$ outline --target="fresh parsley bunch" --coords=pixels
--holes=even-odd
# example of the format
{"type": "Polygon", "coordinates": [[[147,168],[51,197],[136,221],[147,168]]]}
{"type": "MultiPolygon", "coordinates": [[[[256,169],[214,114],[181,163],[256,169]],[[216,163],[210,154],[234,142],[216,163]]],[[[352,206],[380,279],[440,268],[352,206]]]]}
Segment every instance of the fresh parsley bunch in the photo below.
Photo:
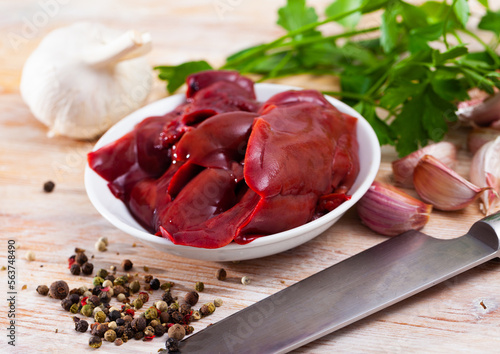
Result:
{"type": "MultiPolygon", "coordinates": [[[[475,86],[492,94],[495,87],[500,88],[500,58],[496,52],[500,39],[500,13],[489,10],[488,0],[479,1],[488,10],[477,28],[495,33],[493,43],[487,44],[474,31],[467,27],[469,16],[468,0],[429,1],[417,6],[401,0],[336,0],[327,7],[324,19],[320,19],[315,9],[306,5],[306,0],[287,0],[286,5],[278,10],[278,24],[288,32],[274,41],[248,48],[229,56],[221,69],[233,69],[243,73],[259,74],[263,80],[300,74],[332,75],[340,78],[341,91],[323,93],[339,96],[364,116],[374,128],[381,144],[394,144],[401,157],[433,141],[441,141],[448,128],[448,123],[456,120],[456,103],[468,98],[468,90],[475,86]],[[380,26],[368,28],[358,27],[363,14],[382,10],[380,26]],[[343,26],[345,32],[335,35],[324,35],[319,28],[329,22],[337,22],[343,26]],[[478,42],[484,50],[477,52],[469,52],[468,47],[472,41],[478,42]]],[[[171,93],[180,87],[190,73],[213,68],[206,61],[194,61],[175,66],[158,66],[159,78],[168,81],[167,89],[171,93]]]]}

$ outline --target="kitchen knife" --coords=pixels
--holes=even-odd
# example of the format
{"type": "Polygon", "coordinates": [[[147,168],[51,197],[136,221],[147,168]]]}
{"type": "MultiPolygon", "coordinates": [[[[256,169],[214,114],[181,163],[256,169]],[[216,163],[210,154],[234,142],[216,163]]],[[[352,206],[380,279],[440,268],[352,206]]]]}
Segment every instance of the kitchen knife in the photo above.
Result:
{"type": "Polygon", "coordinates": [[[475,223],[466,235],[450,240],[437,239],[413,230],[392,238],[313,275],[250,306],[202,330],[181,342],[179,346],[180,353],[282,353],[287,352],[350,324],[500,255],[500,211],[475,223]]]}

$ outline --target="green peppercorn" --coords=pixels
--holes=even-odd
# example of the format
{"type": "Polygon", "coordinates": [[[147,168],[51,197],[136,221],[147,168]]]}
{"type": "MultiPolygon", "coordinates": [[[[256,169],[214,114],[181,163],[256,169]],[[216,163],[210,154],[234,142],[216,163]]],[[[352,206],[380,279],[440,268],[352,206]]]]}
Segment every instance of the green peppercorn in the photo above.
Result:
{"type": "Polygon", "coordinates": [[[179,304],[176,300],[176,302],[174,302],[171,304],[170,304],[169,308],[173,310],[178,310],[179,308],[179,304]]]}
{"type": "Polygon", "coordinates": [[[204,288],[204,283],[202,282],[197,282],[195,285],[195,290],[198,292],[203,292],[204,288]]]}
{"type": "Polygon", "coordinates": [[[101,286],[104,281],[105,280],[101,277],[97,276],[93,278],[93,284],[95,287],[100,286],[101,286]]]}
{"type": "Polygon", "coordinates": [[[78,313],[79,309],[79,304],[77,303],[73,304],[72,304],[69,311],[74,314],[78,313]]]}
{"type": "Polygon", "coordinates": [[[169,338],[172,338],[177,340],[178,341],[182,340],[186,334],[183,326],[179,324],[175,324],[168,329],[168,334],[169,338]]]}
{"type": "Polygon", "coordinates": [[[97,311],[94,315],[94,320],[99,323],[104,323],[106,320],[106,314],[102,311],[97,311]]]}
{"type": "Polygon", "coordinates": [[[215,304],[211,302],[204,304],[207,305],[209,309],[211,315],[214,311],[215,313],[216,308],[215,304]]]}
{"type": "Polygon", "coordinates": [[[132,303],[132,304],[135,308],[135,309],[139,310],[138,309],[142,308],[143,304],[142,300],[139,298],[135,299],[132,303]]]}
{"type": "Polygon", "coordinates": [[[174,283],[172,282],[166,282],[162,284],[161,283],[160,288],[163,290],[169,290],[172,286],[173,288],[174,283]]]}
{"type": "Polygon", "coordinates": [[[96,274],[97,277],[100,277],[104,279],[108,275],[108,271],[104,269],[100,269],[96,274]]]}
{"type": "Polygon", "coordinates": [[[37,293],[38,293],[43,296],[46,296],[49,292],[49,288],[45,285],[39,285],[36,289],[37,293]]]}
{"type": "Polygon", "coordinates": [[[87,317],[88,317],[92,316],[93,310],[93,309],[92,305],[88,304],[87,304],[83,306],[81,310],[81,314],[87,317]]]}
{"type": "Polygon", "coordinates": [[[100,337],[96,336],[92,336],[89,340],[89,346],[93,348],[97,348],[101,347],[102,343],[102,341],[100,337]]]}
{"type": "Polygon", "coordinates": [[[123,285],[127,283],[128,281],[128,277],[124,275],[124,276],[117,277],[113,282],[115,286],[118,285],[123,285]]]}
{"type": "Polygon", "coordinates": [[[158,316],[158,312],[156,308],[154,307],[149,307],[145,312],[145,318],[149,320],[152,320],[157,318],[158,316]]]}
{"type": "Polygon", "coordinates": [[[140,289],[140,285],[139,281],[135,280],[130,283],[129,288],[131,293],[137,293],[140,289]]]}
{"type": "Polygon", "coordinates": [[[104,337],[105,340],[109,342],[114,342],[116,338],[116,332],[114,330],[110,329],[109,330],[105,332],[104,337]]]}

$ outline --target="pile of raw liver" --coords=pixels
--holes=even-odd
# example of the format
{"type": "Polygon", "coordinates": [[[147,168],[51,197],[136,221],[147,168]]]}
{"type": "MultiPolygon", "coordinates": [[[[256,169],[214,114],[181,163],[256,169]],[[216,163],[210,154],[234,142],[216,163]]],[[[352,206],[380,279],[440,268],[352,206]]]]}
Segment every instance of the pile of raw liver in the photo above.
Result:
{"type": "Polygon", "coordinates": [[[165,115],[145,119],[132,131],[116,141],[88,155],[88,161],[91,168],[107,181],[113,194],[124,202],[136,220],[148,230],[169,239],[175,244],[206,248],[218,248],[233,242],[245,244],[256,238],[287,230],[308,222],[333,209],[349,198],[347,194],[359,171],[358,148],[356,137],[356,119],[337,110],[318,91],[289,91],[277,94],[262,104],[256,101],[253,82],[235,72],[221,71],[208,71],[191,75],[187,80],[186,102],[165,115]]]}

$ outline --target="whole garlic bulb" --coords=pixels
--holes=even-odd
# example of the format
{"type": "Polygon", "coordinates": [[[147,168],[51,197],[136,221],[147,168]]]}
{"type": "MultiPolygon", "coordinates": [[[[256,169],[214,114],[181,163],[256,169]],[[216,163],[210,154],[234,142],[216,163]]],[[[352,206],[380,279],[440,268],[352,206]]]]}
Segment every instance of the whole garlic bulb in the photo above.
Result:
{"type": "Polygon", "coordinates": [[[89,139],[98,136],[127,114],[139,108],[148,96],[152,85],[152,68],[142,56],[151,49],[151,39],[148,33],[143,34],[133,31],[124,33],[95,23],[80,22],[67,27],[57,29],[48,34],[27,60],[24,66],[20,86],[21,95],[37,119],[49,127],[49,136],[62,135],[78,139],[89,139]]]}

